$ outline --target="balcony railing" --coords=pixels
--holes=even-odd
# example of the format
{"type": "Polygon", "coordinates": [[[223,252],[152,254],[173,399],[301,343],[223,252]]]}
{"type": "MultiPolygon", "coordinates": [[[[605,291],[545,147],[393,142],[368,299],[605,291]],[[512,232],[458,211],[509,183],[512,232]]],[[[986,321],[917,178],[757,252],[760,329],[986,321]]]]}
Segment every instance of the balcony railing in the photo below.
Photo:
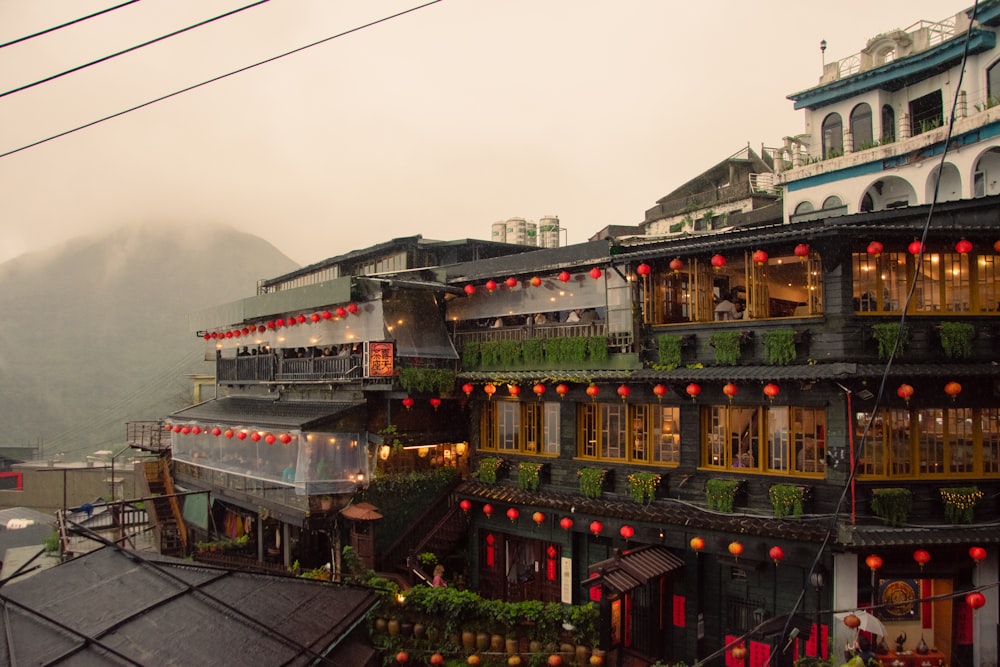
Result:
{"type": "Polygon", "coordinates": [[[268,354],[217,359],[216,368],[217,381],[221,383],[244,382],[265,382],[284,381],[361,379],[363,375],[363,359],[362,355],[291,358],[280,358],[273,353],[268,354]]]}

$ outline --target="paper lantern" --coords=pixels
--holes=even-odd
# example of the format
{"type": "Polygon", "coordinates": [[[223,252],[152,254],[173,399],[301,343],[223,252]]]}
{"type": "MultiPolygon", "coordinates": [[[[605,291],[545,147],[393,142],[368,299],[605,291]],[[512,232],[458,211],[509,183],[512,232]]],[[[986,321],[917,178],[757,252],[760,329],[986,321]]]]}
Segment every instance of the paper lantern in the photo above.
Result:
{"type": "Polygon", "coordinates": [[[868,245],[866,250],[867,254],[877,257],[880,256],[884,249],[883,243],[876,241],[871,241],[868,245]]]}
{"type": "Polygon", "coordinates": [[[234,437],[235,433],[232,429],[226,429],[224,433],[224,435],[227,439],[231,439],[234,437]]]}
{"type": "Polygon", "coordinates": [[[556,653],[552,653],[547,659],[547,664],[551,667],[560,667],[563,665],[563,661],[562,656],[556,653]]]}
{"type": "Polygon", "coordinates": [[[733,383],[726,383],[722,389],[723,393],[728,397],[731,403],[733,398],[737,395],[738,391],[738,387],[733,383]]]}
{"type": "Polygon", "coordinates": [[[798,257],[803,261],[807,258],[810,253],[810,246],[804,243],[800,243],[795,246],[793,250],[793,254],[798,257]]]}
{"type": "Polygon", "coordinates": [[[337,317],[342,319],[342,318],[346,317],[347,313],[346,309],[342,307],[338,307],[335,309],[335,313],[337,317]]]}
{"type": "Polygon", "coordinates": [[[768,253],[762,250],[757,250],[752,253],[751,257],[753,262],[759,266],[762,266],[767,263],[768,259],[768,253]]]}
{"type": "Polygon", "coordinates": [[[472,506],[472,502],[467,499],[462,499],[459,504],[461,510],[466,513],[470,511],[472,506]]]}
{"type": "Polygon", "coordinates": [[[962,391],[962,387],[960,383],[953,381],[947,383],[944,387],[944,392],[951,397],[953,402],[962,391]]]}
{"type": "Polygon", "coordinates": [[[908,245],[908,252],[912,255],[916,256],[922,254],[926,248],[924,244],[918,240],[915,240],[908,245]]]}
{"type": "Polygon", "coordinates": [[[785,555],[783,549],[779,546],[773,546],[769,551],[769,556],[775,564],[777,566],[784,557],[785,555]]]}
{"type": "Polygon", "coordinates": [[[312,313],[309,317],[310,322],[315,323],[319,322],[322,318],[322,316],[318,313],[312,313]]]}
{"type": "Polygon", "coordinates": [[[678,257],[676,257],[669,262],[669,267],[675,274],[680,272],[684,267],[684,262],[678,257]]]}
{"type": "Polygon", "coordinates": [[[185,427],[181,427],[180,431],[182,435],[187,435],[191,433],[191,428],[187,426],[183,426],[185,427]]]}
{"type": "Polygon", "coordinates": [[[513,277],[509,277],[505,282],[506,286],[511,289],[514,289],[518,284],[518,280],[513,277]]]}
{"type": "Polygon", "coordinates": [[[743,552],[744,548],[741,543],[737,541],[732,541],[728,546],[728,550],[734,557],[738,558],[743,552]]]}
{"type": "Polygon", "coordinates": [[[636,268],[636,272],[639,276],[646,277],[651,273],[651,266],[645,263],[640,263],[636,268]]]}
{"type": "Polygon", "coordinates": [[[558,273],[558,279],[562,282],[568,282],[571,278],[571,274],[565,270],[558,273]]]}
{"type": "Polygon", "coordinates": [[[701,387],[696,383],[690,383],[685,389],[686,392],[691,398],[693,401],[701,392],[701,387]]]}
{"type": "Polygon", "coordinates": [[[305,323],[307,319],[305,315],[303,314],[298,314],[300,315],[296,316],[295,320],[297,324],[303,324],[305,323]]]}
{"type": "Polygon", "coordinates": [[[506,515],[511,522],[516,522],[519,517],[519,511],[516,507],[512,507],[507,510],[506,515]]]}
{"type": "Polygon", "coordinates": [[[486,281],[485,286],[489,293],[493,293],[498,287],[498,285],[493,279],[486,281]]]}
{"type": "Polygon", "coordinates": [[[562,398],[569,393],[569,388],[567,384],[559,383],[555,388],[556,393],[562,398]]]}
{"type": "Polygon", "coordinates": [[[628,540],[632,538],[635,534],[635,530],[632,526],[628,525],[623,525],[620,529],[620,534],[624,539],[628,540]]]}
{"type": "Polygon", "coordinates": [[[396,655],[396,662],[400,664],[404,664],[409,662],[409,657],[406,651],[399,651],[396,655]]]}
{"type": "Polygon", "coordinates": [[[877,555],[873,554],[866,557],[865,562],[866,564],[873,572],[881,568],[883,564],[882,558],[877,555]]]}
{"type": "Polygon", "coordinates": [[[965,599],[967,606],[974,610],[980,609],[986,604],[986,597],[981,593],[977,591],[968,594],[965,599]]]}
{"type": "Polygon", "coordinates": [[[598,396],[599,392],[599,387],[595,384],[590,384],[586,389],[587,395],[594,399],[598,396]]]}
{"type": "Polygon", "coordinates": [[[444,665],[445,661],[444,656],[440,653],[435,653],[430,656],[429,661],[431,665],[437,666],[440,665],[444,665]]]}
{"type": "Polygon", "coordinates": [[[699,552],[703,549],[705,544],[704,539],[698,536],[694,536],[689,542],[690,547],[695,551],[699,552]]]}
{"type": "Polygon", "coordinates": [[[967,254],[973,250],[973,244],[964,238],[956,243],[955,248],[956,252],[963,254],[967,254]]]}
{"type": "Polygon", "coordinates": [[[668,391],[667,387],[661,384],[657,384],[652,389],[653,393],[657,396],[658,400],[661,400],[662,398],[668,391]]]}
{"type": "Polygon", "coordinates": [[[901,398],[907,403],[914,393],[914,388],[910,385],[904,383],[900,385],[897,389],[897,395],[901,398]]]}
{"type": "Polygon", "coordinates": [[[203,333],[203,339],[207,341],[212,339],[212,334],[208,333],[205,333],[204,335],[203,333]]]}
{"type": "Polygon", "coordinates": [[[245,440],[248,436],[248,432],[245,430],[241,430],[236,433],[236,435],[237,439],[242,440],[240,441],[245,440]]]}
{"type": "Polygon", "coordinates": [[[211,430],[212,435],[217,437],[221,435],[222,431],[219,427],[216,427],[211,430]]]}
{"type": "Polygon", "coordinates": [[[712,265],[717,271],[726,265],[726,261],[725,257],[720,254],[715,254],[717,255],[713,255],[710,261],[712,265]]]}
{"type": "Polygon", "coordinates": [[[484,514],[488,517],[491,517],[494,510],[493,506],[488,503],[483,506],[482,510],[484,514]]]}
{"type": "Polygon", "coordinates": [[[597,267],[594,267],[590,270],[589,274],[591,278],[596,280],[602,277],[603,273],[601,269],[597,267]]]}
{"type": "Polygon", "coordinates": [[[999,240],[994,243],[993,247],[995,252],[1000,253],[1000,240],[999,240]]]}
{"type": "Polygon", "coordinates": [[[533,386],[532,390],[536,395],[540,400],[546,391],[546,386],[542,383],[537,383],[533,386]]]}
{"type": "Polygon", "coordinates": [[[332,319],[333,315],[329,310],[323,310],[321,314],[322,319],[327,320],[328,320],[332,319]]]}
{"type": "Polygon", "coordinates": [[[516,398],[520,395],[521,389],[519,385],[513,384],[509,384],[508,389],[509,395],[516,398]]]}
{"type": "Polygon", "coordinates": [[[262,434],[258,431],[253,431],[250,435],[250,439],[254,442],[259,442],[262,438],[262,434]]]}
{"type": "Polygon", "coordinates": [[[542,279],[541,278],[537,276],[533,276],[530,280],[530,282],[531,286],[535,287],[539,287],[542,283],[542,279]]]}
{"type": "Polygon", "coordinates": [[[463,288],[465,293],[470,296],[474,295],[474,294],[476,290],[475,286],[471,284],[468,284],[463,288]]]}
{"type": "Polygon", "coordinates": [[[276,437],[272,434],[268,433],[265,437],[265,441],[268,445],[272,445],[276,442],[276,437]]]}
{"type": "Polygon", "coordinates": [[[279,436],[279,440],[284,444],[288,444],[290,443],[292,439],[291,435],[287,433],[284,433],[279,436]]]}
{"type": "Polygon", "coordinates": [[[573,527],[574,521],[569,517],[562,517],[559,522],[559,526],[565,530],[569,530],[573,527]]]}
{"type": "Polygon", "coordinates": [[[484,386],[484,391],[488,396],[491,400],[497,389],[494,384],[491,383],[484,386]]]}
{"type": "Polygon", "coordinates": [[[779,394],[780,390],[777,385],[772,383],[767,383],[763,388],[763,392],[772,402],[774,398],[779,394]]]}
{"type": "Polygon", "coordinates": [[[347,311],[351,314],[355,314],[358,312],[359,308],[357,304],[353,303],[349,303],[347,307],[347,311]]]}
{"type": "Polygon", "coordinates": [[[844,617],[843,621],[844,625],[850,629],[856,629],[860,626],[861,620],[857,615],[853,614],[849,614],[844,617]]]}
{"type": "Polygon", "coordinates": [[[590,531],[596,536],[600,534],[603,529],[603,524],[596,520],[591,522],[589,527],[590,531]]]}
{"type": "Polygon", "coordinates": [[[737,645],[731,649],[731,654],[734,659],[741,661],[745,659],[747,655],[748,651],[746,647],[741,645],[737,645]]]}
{"type": "Polygon", "coordinates": [[[539,525],[543,523],[545,519],[545,514],[539,511],[537,511],[532,514],[532,518],[533,522],[539,525]]]}
{"type": "Polygon", "coordinates": [[[977,564],[986,559],[987,553],[985,549],[981,547],[971,547],[968,552],[970,556],[977,564]]]}
{"type": "Polygon", "coordinates": [[[462,391],[467,395],[465,396],[470,396],[471,394],[474,390],[474,386],[470,383],[467,383],[462,386],[462,391]]]}
{"type": "Polygon", "coordinates": [[[914,559],[922,570],[925,564],[929,561],[931,557],[928,551],[920,549],[914,551],[913,556],[914,559]]]}
{"type": "Polygon", "coordinates": [[[429,402],[434,409],[436,411],[441,404],[442,402],[441,398],[433,397],[429,399],[429,402]]]}
{"type": "Polygon", "coordinates": [[[414,404],[414,399],[410,397],[407,397],[401,400],[404,407],[408,410],[411,409],[414,404]]]}
{"type": "Polygon", "coordinates": [[[285,324],[285,320],[282,318],[277,318],[275,321],[275,326],[278,327],[283,327],[285,324]]]}
{"type": "Polygon", "coordinates": [[[622,399],[624,402],[628,398],[631,392],[630,388],[626,385],[622,384],[617,389],[617,393],[622,399]]]}

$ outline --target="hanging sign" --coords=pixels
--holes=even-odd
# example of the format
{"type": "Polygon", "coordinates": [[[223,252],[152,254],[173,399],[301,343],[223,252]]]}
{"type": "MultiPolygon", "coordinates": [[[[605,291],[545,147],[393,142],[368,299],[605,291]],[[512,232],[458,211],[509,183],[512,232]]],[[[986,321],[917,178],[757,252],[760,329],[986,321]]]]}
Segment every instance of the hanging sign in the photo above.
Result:
{"type": "Polygon", "coordinates": [[[392,377],[394,374],[394,342],[381,342],[369,341],[365,343],[367,361],[366,365],[368,377],[392,377]]]}

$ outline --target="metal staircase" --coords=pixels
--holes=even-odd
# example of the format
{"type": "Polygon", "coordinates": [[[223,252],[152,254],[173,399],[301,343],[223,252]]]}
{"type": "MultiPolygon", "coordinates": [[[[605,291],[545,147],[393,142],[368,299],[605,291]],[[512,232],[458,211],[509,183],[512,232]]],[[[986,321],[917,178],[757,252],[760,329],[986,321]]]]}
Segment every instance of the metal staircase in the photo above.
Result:
{"type": "Polygon", "coordinates": [[[142,462],[143,474],[148,498],[144,504],[150,521],[156,528],[161,554],[170,556],[183,557],[187,555],[188,547],[187,532],[170,472],[170,463],[169,452],[163,452],[156,460],[142,462]]]}

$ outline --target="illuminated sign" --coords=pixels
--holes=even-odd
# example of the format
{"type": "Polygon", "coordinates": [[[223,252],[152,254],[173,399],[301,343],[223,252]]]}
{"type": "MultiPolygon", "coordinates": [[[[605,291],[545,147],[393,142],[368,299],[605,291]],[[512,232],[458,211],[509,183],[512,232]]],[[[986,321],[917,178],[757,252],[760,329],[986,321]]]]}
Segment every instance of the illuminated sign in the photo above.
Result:
{"type": "Polygon", "coordinates": [[[366,342],[367,372],[367,377],[392,377],[394,373],[394,342],[374,342],[370,341],[366,342]]]}

